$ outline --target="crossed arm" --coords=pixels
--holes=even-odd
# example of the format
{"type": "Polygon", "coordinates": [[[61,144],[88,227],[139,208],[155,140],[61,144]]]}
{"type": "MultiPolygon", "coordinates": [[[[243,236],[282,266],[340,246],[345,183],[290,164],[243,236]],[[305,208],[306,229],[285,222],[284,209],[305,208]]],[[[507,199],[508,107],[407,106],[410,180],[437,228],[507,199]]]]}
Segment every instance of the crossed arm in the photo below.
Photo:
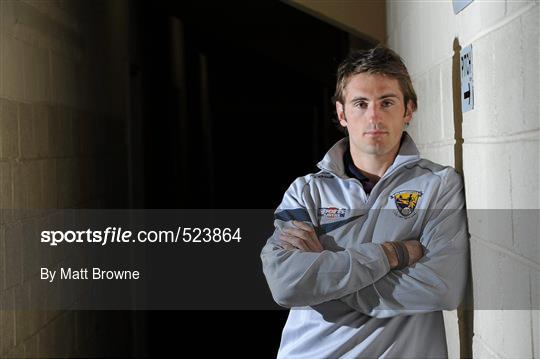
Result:
{"type": "Polygon", "coordinates": [[[396,269],[396,254],[388,244],[363,243],[339,252],[324,250],[312,226],[305,222],[293,221],[287,226],[276,228],[273,238],[262,251],[263,268],[273,295],[278,304],[288,307],[311,306],[333,300],[339,300],[355,310],[371,316],[380,317],[453,309],[458,306],[464,291],[468,268],[468,240],[461,188],[448,188],[441,196],[441,208],[432,211],[432,215],[419,239],[405,242],[410,255],[408,266],[400,270],[396,269]],[[422,257],[421,243],[425,244],[425,253],[422,257]]]}
{"type": "MultiPolygon", "coordinates": [[[[292,223],[294,227],[284,229],[281,233],[279,238],[282,242],[283,248],[287,250],[299,250],[307,252],[322,252],[324,249],[318,238],[313,226],[303,222],[293,220],[292,223]]],[[[417,262],[423,255],[424,250],[422,244],[416,240],[408,240],[403,242],[405,251],[407,252],[407,261],[406,266],[409,266],[417,262]]],[[[386,242],[381,245],[389,263],[390,269],[396,269],[400,263],[398,258],[399,256],[397,250],[392,246],[391,242],[386,242]]]]}

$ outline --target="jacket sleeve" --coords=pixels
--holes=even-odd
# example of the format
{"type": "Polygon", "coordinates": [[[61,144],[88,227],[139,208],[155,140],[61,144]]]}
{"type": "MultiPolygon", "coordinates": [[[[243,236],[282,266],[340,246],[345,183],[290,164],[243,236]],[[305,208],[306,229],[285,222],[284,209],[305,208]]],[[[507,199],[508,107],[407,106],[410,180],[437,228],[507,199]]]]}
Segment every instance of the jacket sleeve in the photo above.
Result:
{"type": "Polygon", "coordinates": [[[379,244],[367,243],[354,250],[348,249],[337,251],[324,250],[320,253],[308,252],[297,250],[285,250],[281,245],[279,238],[281,230],[288,226],[292,226],[291,221],[296,219],[310,224],[317,223],[317,211],[309,193],[309,188],[305,178],[299,178],[288,189],[281,204],[275,212],[275,229],[273,234],[268,240],[261,253],[263,271],[274,299],[280,306],[291,307],[310,306],[337,299],[356,291],[375,282],[388,273],[390,268],[387,257],[379,244]]]}
{"type": "Polygon", "coordinates": [[[463,187],[461,178],[452,168],[443,179],[443,183],[439,189],[439,197],[429,219],[424,228],[420,240],[426,249],[425,255],[417,263],[402,270],[392,270],[385,276],[371,285],[351,294],[339,299],[354,309],[370,316],[381,318],[444,310],[454,310],[460,303],[464,294],[468,273],[469,259],[468,255],[469,241],[464,203],[463,187]]]}

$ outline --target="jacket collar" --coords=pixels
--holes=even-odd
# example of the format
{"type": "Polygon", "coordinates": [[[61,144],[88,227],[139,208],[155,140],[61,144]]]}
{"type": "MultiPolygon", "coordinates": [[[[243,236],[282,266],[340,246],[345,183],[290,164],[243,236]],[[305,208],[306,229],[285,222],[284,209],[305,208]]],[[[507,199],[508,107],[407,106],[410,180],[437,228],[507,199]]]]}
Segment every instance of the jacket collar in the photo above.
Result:
{"type": "MultiPolygon", "coordinates": [[[[345,151],[348,151],[349,145],[349,138],[345,137],[332,146],[332,148],[328,151],[324,157],[317,165],[321,169],[337,175],[339,177],[348,177],[345,173],[343,158],[345,151]]],[[[397,155],[392,164],[387,170],[383,176],[383,177],[392,172],[398,167],[406,163],[419,159],[419,152],[414,142],[408,133],[404,131],[402,136],[400,148],[397,155]]]]}

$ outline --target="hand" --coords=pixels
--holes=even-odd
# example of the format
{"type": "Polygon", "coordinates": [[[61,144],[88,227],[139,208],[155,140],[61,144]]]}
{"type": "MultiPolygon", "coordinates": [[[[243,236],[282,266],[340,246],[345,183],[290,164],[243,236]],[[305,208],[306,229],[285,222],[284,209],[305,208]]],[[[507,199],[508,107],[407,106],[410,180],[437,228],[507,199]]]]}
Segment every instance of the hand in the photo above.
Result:
{"type": "Polygon", "coordinates": [[[283,247],[286,249],[297,249],[310,252],[322,252],[323,248],[317,236],[313,227],[303,222],[297,221],[291,221],[295,228],[287,228],[283,230],[280,239],[283,243],[283,247]]]}
{"type": "MultiPolygon", "coordinates": [[[[424,256],[424,249],[420,241],[414,240],[407,240],[402,242],[404,244],[409,256],[409,261],[407,265],[409,266],[415,263],[424,256]]],[[[395,269],[398,265],[398,259],[395,251],[392,245],[388,242],[382,244],[384,250],[386,255],[387,255],[390,266],[391,269],[395,269]]]]}
{"type": "Polygon", "coordinates": [[[409,266],[415,263],[423,257],[424,253],[424,248],[420,242],[421,241],[415,240],[407,240],[403,242],[405,245],[407,249],[409,256],[409,262],[408,264],[409,266]]]}

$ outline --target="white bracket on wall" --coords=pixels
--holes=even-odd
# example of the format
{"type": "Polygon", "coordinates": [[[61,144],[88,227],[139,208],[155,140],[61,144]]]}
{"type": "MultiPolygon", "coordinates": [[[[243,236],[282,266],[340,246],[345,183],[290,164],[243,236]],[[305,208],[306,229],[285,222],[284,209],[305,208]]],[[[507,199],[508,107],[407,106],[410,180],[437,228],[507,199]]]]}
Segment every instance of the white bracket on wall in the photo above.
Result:
{"type": "Polygon", "coordinates": [[[474,102],[473,71],[472,63],[473,58],[472,55],[472,45],[469,45],[461,50],[460,55],[461,86],[461,95],[462,113],[472,110],[474,107],[474,102]]]}

